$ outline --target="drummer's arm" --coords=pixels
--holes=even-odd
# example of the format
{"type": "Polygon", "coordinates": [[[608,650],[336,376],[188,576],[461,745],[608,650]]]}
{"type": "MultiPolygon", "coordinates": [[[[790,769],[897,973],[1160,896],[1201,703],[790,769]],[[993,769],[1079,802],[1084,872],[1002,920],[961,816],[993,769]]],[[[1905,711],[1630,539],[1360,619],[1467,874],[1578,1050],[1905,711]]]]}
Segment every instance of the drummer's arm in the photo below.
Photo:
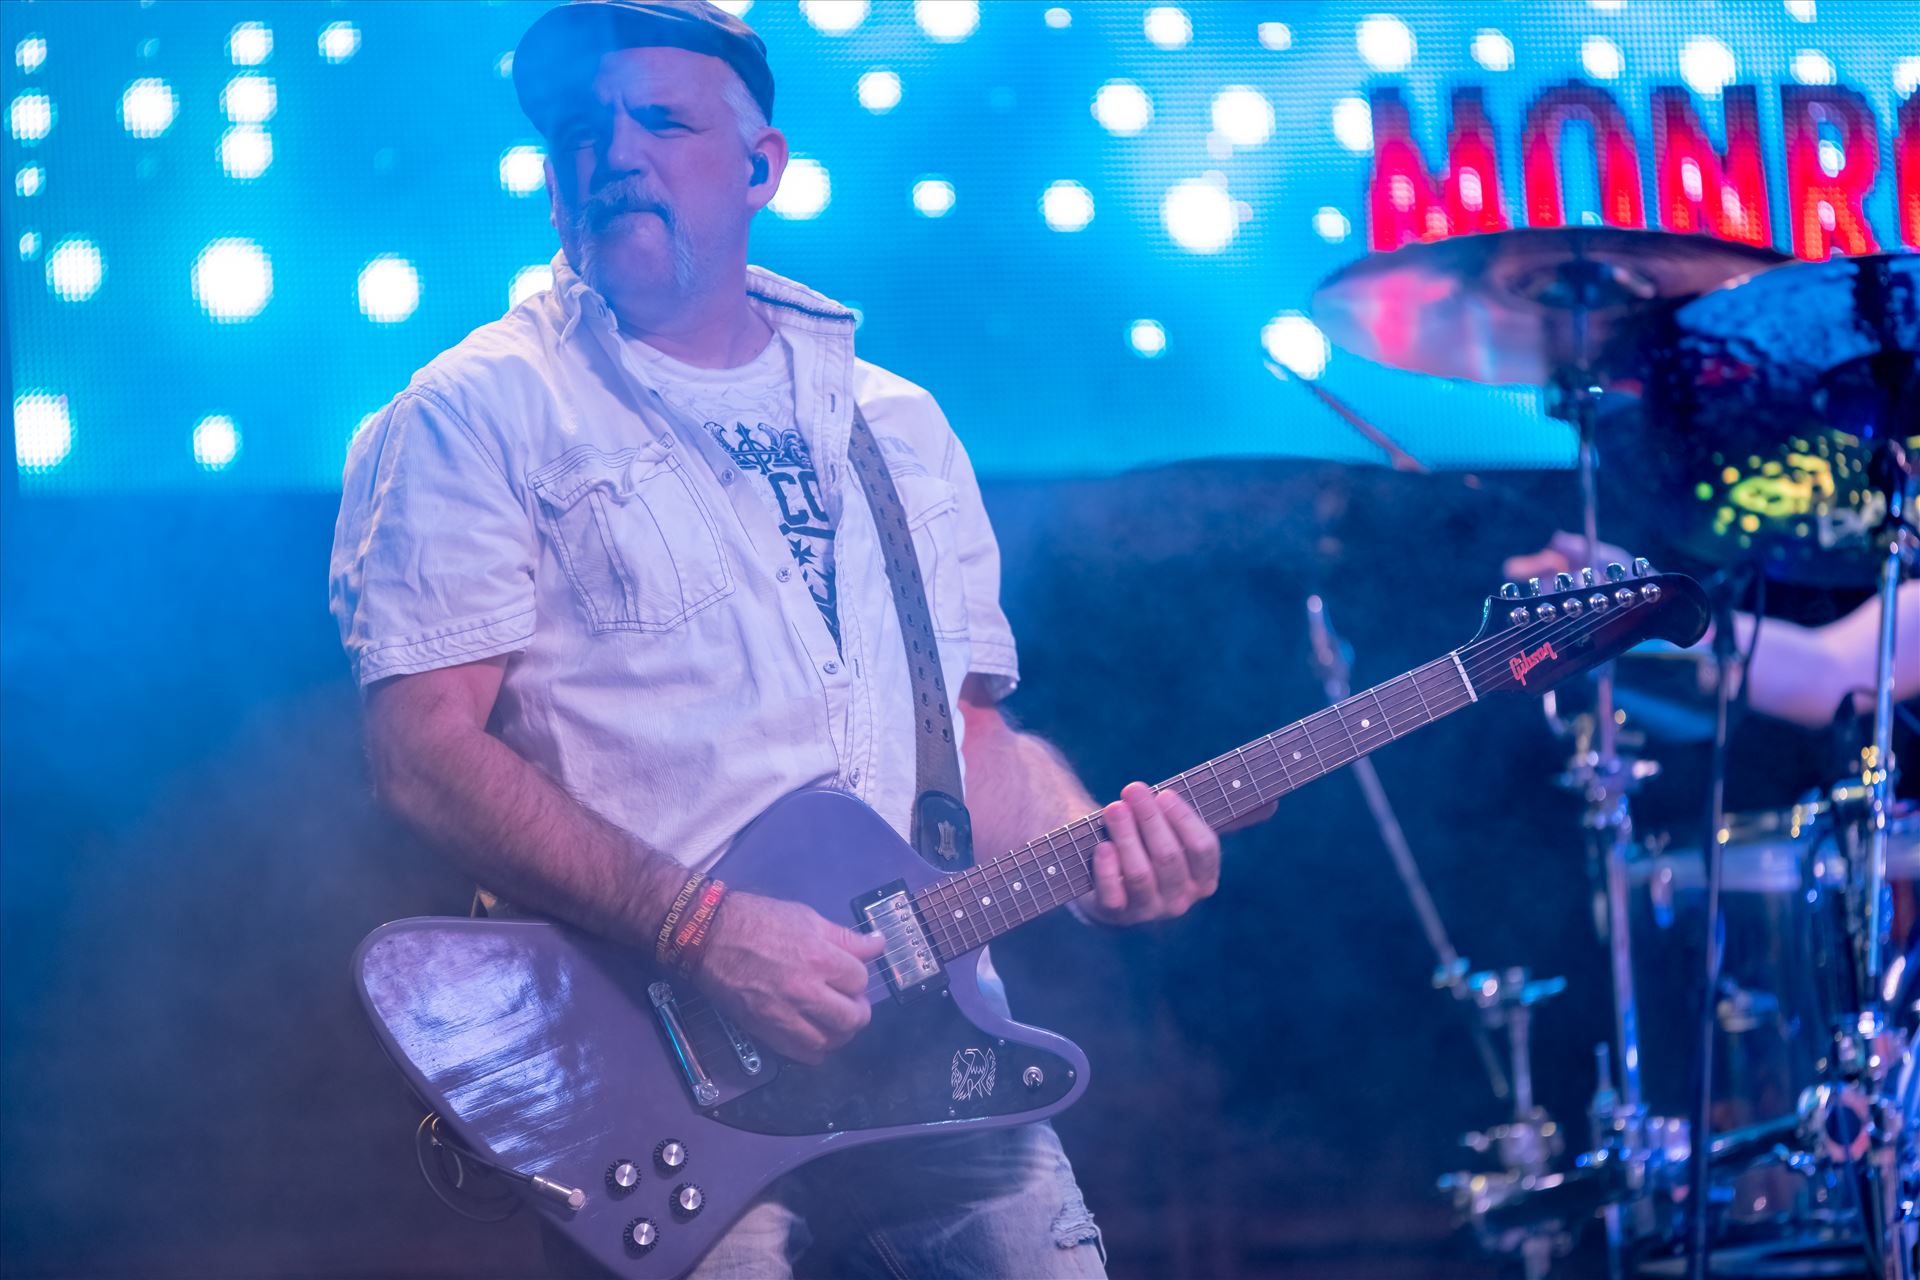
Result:
{"type": "MultiPolygon", "coordinates": [[[[1748,704],[1756,711],[1810,728],[1823,728],[1831,723],[1844,697],[1853,693],[1857,709],[1870,710],[1876,678],[1880,613],[1877,601],[1870,599],[1843,617],[1821,627],[1805,628],[1777,619],[1763,619],[1749,674],[1748,704]]],[[[1920,582],[1908,582],[1901,587],[1896,602],[1897,629],[1893,695],[1896,702],[1920,695],[1920,582]]],[[[1743,650],[1752,640],[1753,620],[1750,615],[1736,615],[1736,634],[1743,650]]]]}

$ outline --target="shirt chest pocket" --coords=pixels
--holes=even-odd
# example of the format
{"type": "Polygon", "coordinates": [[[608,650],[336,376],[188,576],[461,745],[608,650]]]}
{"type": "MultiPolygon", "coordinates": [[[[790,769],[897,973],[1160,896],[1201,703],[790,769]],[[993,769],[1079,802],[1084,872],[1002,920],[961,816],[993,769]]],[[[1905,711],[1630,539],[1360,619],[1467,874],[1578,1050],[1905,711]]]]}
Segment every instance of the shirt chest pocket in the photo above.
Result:
{"type": "Polygon", "coordinates": [[[578,446],[530,475],[527,481],[537,500],[540,523],[595,632],[667,630],[732,592],[734,583],[709,510],[691,485],[670,445],[660,442],[607,455],[590,446],[578,446]]]}
{"type": "Polygon", "coordinates": [[[960,555],[956,490],[949,483],[920,472],[895,473],[893,478],[903,506],[926,591],[935,634],[942,638],[963,638],[967,633],[968,607],[960,555]]]}

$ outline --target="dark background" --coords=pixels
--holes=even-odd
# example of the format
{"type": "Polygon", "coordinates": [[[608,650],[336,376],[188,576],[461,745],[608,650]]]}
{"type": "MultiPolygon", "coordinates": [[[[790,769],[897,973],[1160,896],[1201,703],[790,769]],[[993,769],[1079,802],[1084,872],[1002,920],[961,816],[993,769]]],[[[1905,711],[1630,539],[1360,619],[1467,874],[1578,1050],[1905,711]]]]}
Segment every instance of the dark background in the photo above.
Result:
{"type": "MultiPolygon", "coordinates": [[[[378,1050],[348,985],[347,955],[364,932],[395,916],[464,912],[470,887],[374,808],[359,747],[356,697],[323,602],[333,498],[277,495],[223,501],[38,499],[6,502],[0,810],[0,1098],[0,1256],[9,1275],[530,1275],[539,1265],[528,1214],[497,1228],[472,1226],[435,1202],[414,1168],[410,1135],[420,1112],[378,1050]]],[[[1231,837],[1225,891],[1182,922],[1118,932],[1047,919],[997,947],[1018,1015],[1080,1039],[1097,1069],[1088,1097],[1058,1123],[1113,1252],[1114,1274],[1397,1276],[1490,1274],[1454,1236],[1433,1179],[1466,1161],[1457,1134],[1498,1120],[1458,1013],[1427,985],[1432,959],[1348,775],[1287,798],[1275,823],[1231,837]]],[[[1021,639],[1025,680],[1010,708],[1061,745],[1101,796],[1135,777],[1158,779],[1315,709],[1320,694],[1306,668],[1301,599],[1318,586],[1358,648],[1357,683],[1379,681],[1468,640],[1503,553],[1540,543],[1567,488],[1558,476],[1497,477],[1518,499],[1472,495],[1448,479],[1273,461],[1195,464],[1103,480],[989,483],[985,494],[1006,550],[1006,606],[1021,639]]],[[[1480,964],[1524,964],[1571,981],[1536,1023],[1541,1099],[1582,1146],[1592,1049],[1611,1021],[1572,804],[1549,784],[1562,756],[1531,701],[1492,701],[1387,749],[1377,762],[1460,948],[1480,964]]]]}

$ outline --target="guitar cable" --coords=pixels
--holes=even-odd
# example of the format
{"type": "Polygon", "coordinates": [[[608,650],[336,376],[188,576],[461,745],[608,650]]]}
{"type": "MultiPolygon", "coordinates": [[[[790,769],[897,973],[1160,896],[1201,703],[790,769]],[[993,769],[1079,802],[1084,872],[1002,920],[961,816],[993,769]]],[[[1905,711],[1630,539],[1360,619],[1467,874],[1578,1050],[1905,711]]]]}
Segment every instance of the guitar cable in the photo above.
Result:
{"type": "Polygon", "coordinates": [[[450,1208],[471,1220],[490,1223],[504,1221],[519,1210],[520,1198],[511,1187],[496,1194],[485,1194],[467,1189],[468,1163],[476,1167],[476,1173],[490,1174],[509,1183],[516,1183],[574,1211],[585,1205],[586,1193],[536,1174],[530,1174],[499,1164],[439,1131],[441,1117],[431,1110],[422,1119],[415,1133],[416,1160],[424,1179],[439,1199],[450,1208]],[[480,1207],[479,1213],[455,1201],[448,1189],[480,1207]],[[432,1151],[439,1168],[438,1179],[428,1163],[428,1151],[432,1151]]]}

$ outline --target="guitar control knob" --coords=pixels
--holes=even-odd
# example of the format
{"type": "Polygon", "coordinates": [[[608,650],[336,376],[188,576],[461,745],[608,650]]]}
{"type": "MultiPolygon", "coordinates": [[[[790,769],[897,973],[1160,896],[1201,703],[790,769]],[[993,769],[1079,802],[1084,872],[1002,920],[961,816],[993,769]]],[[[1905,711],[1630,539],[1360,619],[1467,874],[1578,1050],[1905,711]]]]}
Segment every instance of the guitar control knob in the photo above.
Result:
{"type": "Polygon", "coordinates": [[[623,1233],[626,1244],[633,1251],[643,1253],[651,1249],[658,1242],[658,1228],[650,1218],[640,1217],[630,1222],[623,1233]]]}
{"type": "Polygon", "coordinates": [[[640,1182],[640,1169],[633,1161],[622,1159],[609,1166],[606,1175],[606,1180],[610,1189],[616,1192],[632,1190],[640,1182]]]}
{"type": "Polygon", "coordinates": [[[686,1164],[688,1157],[688,1150],[685,1144],[679,1140],[669,1139],[663,1141],[656,1146],[653,1159],[662,1170],[671,1171],[679,1168],[686,1164]]]}
{"type": "Polygon", "coordinates": [[[672,1197],[672,1204],[675,1214],[682,1219],[689,1219],[697,1215],[704,1206],[704,1195],[700,1187],[691,1183],[684,1183],[675,1188],[672,1197]]]}

